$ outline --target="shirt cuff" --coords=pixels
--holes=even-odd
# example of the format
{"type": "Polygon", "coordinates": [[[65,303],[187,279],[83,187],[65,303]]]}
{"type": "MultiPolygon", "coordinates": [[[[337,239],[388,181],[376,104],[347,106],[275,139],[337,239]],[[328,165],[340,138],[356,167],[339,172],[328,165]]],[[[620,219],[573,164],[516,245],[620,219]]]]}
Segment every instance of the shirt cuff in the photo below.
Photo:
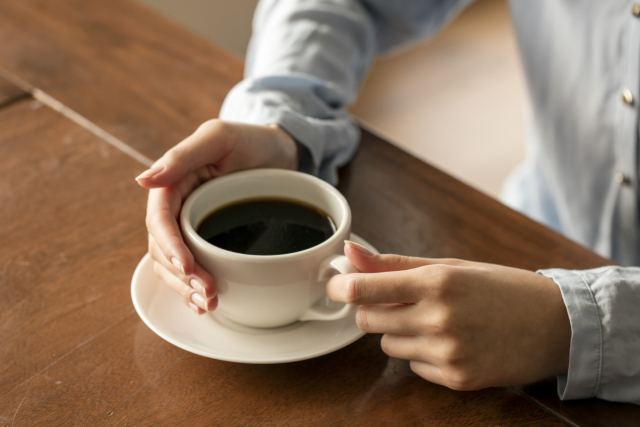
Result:
{"type": "Polygon", "coordinates": [[[294,139],[297,147],[298,159],[298,171],[309,174],[314,175],[316,170],[311,153],[307,146],[294,139]]]}
{"type": "Polygon", "coordinates": [[[338,182],[337,168],[347,163],[357,148],[360,133],[358,127],[345,110],[333,107],[316,95],[310,88],[315,81],[307,81],[299,76],[268,77],[244,80],[234,87],[227,96],[220,111],[219,118],[228,121],[264,125],[277,124],[287,132],[298,144],[298,148],[304,148],[301,152],[299,170],[317,176],[334,185],[338,182]]]}
{"type": "Polygon", "coordinates": [[[602,366],[602,348],[603,344],[601,322],[593,292],[585,279],[579,272],[561,269],[547,269],[536,272],[554,280],[559,287],[568,313],[571,327],[571,333],[570,356],[568,373],[557,376],[559,397],[563,400],[581,399],[594,397],[599,386],[602,366]]]}

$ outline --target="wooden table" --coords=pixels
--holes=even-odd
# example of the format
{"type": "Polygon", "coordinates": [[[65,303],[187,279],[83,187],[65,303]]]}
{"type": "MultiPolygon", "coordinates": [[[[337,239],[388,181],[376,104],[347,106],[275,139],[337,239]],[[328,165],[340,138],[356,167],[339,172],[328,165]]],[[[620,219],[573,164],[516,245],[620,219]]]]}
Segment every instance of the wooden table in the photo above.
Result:
{"type": "MultiPolygon", "coordinates": [[[[146,193],[133,180],[148,164],[207,119],[216,116],[226,92],[242,77],[242,61],[128,0],[91,1],[71,0],[16,0],[0,2],[0,426],[113,425],[147,426],[198,425],[400,425],[632,426],[640,422],[640,407],[594,400],[559,402],[553,379],[526,387],[458,393],[422,380],[410,372],[407,361],[388,358],[379,348],[379,335],[368,335],[344,349],[316,359],[281,365],[244,365],[208,359],[180,350],[158,337],[138,318],[130,299],[130,283],[133,270],[146,251],[145,209],[146,193]]],[[[365,131],[355,160],[341,171],[340,189],[352,205],[355,231],[382,251],[433,257],[457,257],[533,269],[549,267],[591,268],[611,262],[537,224],[365,131]]]]}

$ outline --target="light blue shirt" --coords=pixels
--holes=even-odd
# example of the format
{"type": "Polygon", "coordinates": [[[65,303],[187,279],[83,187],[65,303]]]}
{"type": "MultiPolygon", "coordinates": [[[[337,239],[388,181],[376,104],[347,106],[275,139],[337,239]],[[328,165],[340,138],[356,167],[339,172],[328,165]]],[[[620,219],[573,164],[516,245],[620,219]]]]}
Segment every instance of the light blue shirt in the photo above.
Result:
{"type": "MultiPolygon", "coordinates": [[[[511,0],[511,9],[531,99],[532,129],[528,144],[527,159],[505,185],[503,200],[511,206],[625,266],[640,265],[638,203],[638,107],[640,103],[640,19],[633,14],[633,0],[511,0]]],[[[336,169],[350,160],[359,140],[359,128],[345,110],[352,103],[375,55],[430,36],[472,0],[262,0],[255,13],[253,37],[250,44],[244,80],[228,94],[219,117],[226,120],[260,124],[278,123],[304,147],[300,168],[335,184],[337,179],[336,169]]],[[[599,398],[640,404],[640,267],[609,267],[583,271],[554,269],[539,271],[558,283],[570,318],[572,330],[569,373],[558,376],[558,391],[561,399],[599,398]]]]}

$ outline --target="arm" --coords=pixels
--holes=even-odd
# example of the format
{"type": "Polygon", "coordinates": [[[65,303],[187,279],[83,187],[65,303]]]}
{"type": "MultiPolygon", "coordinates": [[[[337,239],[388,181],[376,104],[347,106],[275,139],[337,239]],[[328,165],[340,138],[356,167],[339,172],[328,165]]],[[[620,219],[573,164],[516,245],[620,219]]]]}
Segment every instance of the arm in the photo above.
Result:
{"type": "Polygon", "coordinates": [[[137,178],[140,185],[150,190],[147,212],[147,226],[149,233],[149,252],[154,260],[155,273],[183,298],[184,302],[197,314],[213,310],[217,307],[215,279],[198,265],[184,243],[177,221],[182,203],[197,186],[214,177],[241,169],[264,167],[296,168],[315,174],[333,183],[337,181],[336,168],[347,162],[354,151],[359,137],[359,129],[346,112],[346,107],[353,99],[375,53],[434,31],[458,7],[469,0],[438,0],[419,2],[408,0],[389,2],[385,0],[265,0],[258,6],[246,70],[246,79],[235,87],[226,98],[219,119],[206,122],[192,135],[170,150],[149,169],[137,178]]]}
{"type": "Polygon", "coordinates": [[[356,316],[357,325],[366,332],[384,334],[381,343],[383,351],[390,356],[409,360],[413,371],[427,380],[457,390],[474,390],[490,387],[503,387],[530,383],[567,371],[571,333],[569,319],[558,288],[552,280],[534,272],[497,265],[453,259],[433,259],[373,254],[352,243],[346,243],[345,254],[361,273],[335,276],[327,283],[327,294],[332,300],[362,305],[356,316]]]}
{"type": "Polygon", "coordinates": [[[427,380],[460,390],[527,384],[554,375],[558,375],[558,393],[563,400],[597,397],[608,400],[640,404],[640,268],[606,267],[583,271],[543,270],[539,274],[509,267],[458,260],[414,258],[391,255],[374,255],[356,244],[347,243],[345,253],[362,274],[334,276],[327,285],[327,293],[333,300],[364,305],[357,313],[358,326],[366,332],[383,333],[382,348],[390,356],[411,360],[412,369],[427,380]]]}
{"type": "Polygon", "coordinates": [[[249,48],[244,80],[228,94],[219,117],[224,120],[258,124],[277,123],[308,151],[309,159],[302,157],[301,170],[318,175],[333,184],[337,182],[336,169],[347,162],[355,150],[359,137],[359,130],[345,108],[353,102],[374,55],[430,35],[470,1],[466,0],[399,1],[377,0],[289,0],[285,1],[263,0],[258,6],[254,19],[254,32],[249,48]]]}

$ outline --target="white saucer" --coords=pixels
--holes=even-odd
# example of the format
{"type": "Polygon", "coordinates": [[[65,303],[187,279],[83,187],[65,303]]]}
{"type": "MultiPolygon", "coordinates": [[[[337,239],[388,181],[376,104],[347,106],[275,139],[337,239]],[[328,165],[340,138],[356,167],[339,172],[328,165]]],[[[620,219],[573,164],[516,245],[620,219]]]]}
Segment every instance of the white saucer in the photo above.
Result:
{"type": "MultiPolygon", "coordinates": [[[[255,329],[236,324],[214,313],[197,316],[183,303],[181,298],[155,276],[151,256],[147,253],[138,265],[133,275],[131,291],[134,306],[140,317],[157,335],[176,346],[190,352],[203,356],[220,360],[243,363],[264,364],[284,363],[304,360],[324,355],[342,348],[354,342],[365,334],[356,326],[354,313],[346,318],[334,321],[318,321],[298,322],[284,327],[271,329],[255,329]]],[[[352,234],[351,240],[364,245],[376,253],[376,249],[359,236],[352,234]]]]}

